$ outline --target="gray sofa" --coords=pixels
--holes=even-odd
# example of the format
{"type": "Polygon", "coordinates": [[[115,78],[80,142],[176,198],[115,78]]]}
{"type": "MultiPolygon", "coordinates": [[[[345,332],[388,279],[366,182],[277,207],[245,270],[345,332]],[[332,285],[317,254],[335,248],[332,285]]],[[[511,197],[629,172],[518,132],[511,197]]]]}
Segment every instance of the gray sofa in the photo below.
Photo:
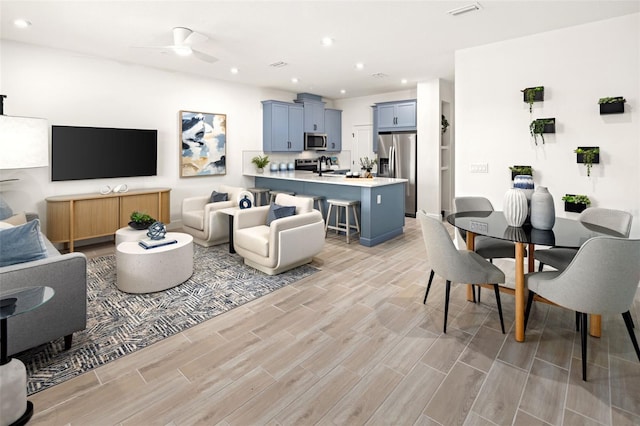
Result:
{"type": "Polygon", "coordinates": [[[71,347],[73,333],[86,328],[87,285],[86,274],[86,256],[81,253],[61,254],[43,234],[47,250],[47,258],[23,263],[0,267],[0,293],[25,287],[48,286],[54,289],[55,294],[51,300],[34,310],[8,319],[7,323],[8,339],[8,356],[62,337],[65,337],[65,350],[71,347]]]}

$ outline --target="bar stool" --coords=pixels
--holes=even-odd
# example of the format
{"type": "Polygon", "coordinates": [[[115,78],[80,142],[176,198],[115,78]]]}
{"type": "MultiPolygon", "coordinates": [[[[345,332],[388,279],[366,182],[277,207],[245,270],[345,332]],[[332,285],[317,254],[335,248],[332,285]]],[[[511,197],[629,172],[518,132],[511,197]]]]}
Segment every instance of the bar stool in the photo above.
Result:
{"type": "Polygon", "coordinates": [[[249,191],[253,194],[256,201],[255,207],[263,205],[262,201],[264,196],[265,205],[269,200],[269,192],[271,191],[267,188],[259,188],[256,187],[252,188],[248,188],[248,192],[249,191]]]}
{"type": "Polygon", "coordinates": [[[349,245],[350,235],[355,232],[351,232],[352,227],[356,229],[356,233],[360,233],[360,229],[356,207],[361,203],[355,200],[327,199],[328,209],[325,227],[325,237],[329,229],[345,232],[347,245],[348,243],[349,245]],[[331,216],[331,212],[334,206],[336,207],[335,216],[335,225],[330,225],[331,216]],[[344,209],[345,215],[345,222],[340,222],[341,210],[344,209]],[[354,218],[354,224],[350,224],[350,207],[354,218]]]}
{"type": "Polygon", "coordinates": [[[309,198],[313,198],[313,206],[319,210],[324,220],[323,204],[326,199],[326,197],[321,195],[311,195],[297,194],[297,196],[309,198]]]}
{"type": "Polygon", "coordinates": [[[276,196],[279,194],[285,194],[293,196],[295,196],[295,192],[290,191],[278,190],[269,190],[270,192],[270,203],[274,203],[275,201],[276,196]]]}

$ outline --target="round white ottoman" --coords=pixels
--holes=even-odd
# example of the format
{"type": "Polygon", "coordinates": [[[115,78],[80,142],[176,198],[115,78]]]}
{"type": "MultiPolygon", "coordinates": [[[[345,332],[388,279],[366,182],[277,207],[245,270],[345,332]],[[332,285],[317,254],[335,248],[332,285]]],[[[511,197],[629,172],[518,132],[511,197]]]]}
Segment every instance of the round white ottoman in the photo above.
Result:
{"type": "Polygon", "coordinates": [[[147,229],[143,230],[137,230],[128,226],[123,228],[118,229],[115,234],[115,243],[116,247],[123,242],[128,242],[139,241],[143,239],[147,238],[147,229]]]}
{"type": "Polygon", "coordinates": [[[186,281],[193,274],[193,238],[190,234],[168,232],[164,238],[177,240],[177,243],[148,249],[141,247],[137,241],[126,241],[117,245],[116,250],[117,276],[117,287],[124,292],[133,293],[148,293],[160,291],[173,287],[186,281]]]}

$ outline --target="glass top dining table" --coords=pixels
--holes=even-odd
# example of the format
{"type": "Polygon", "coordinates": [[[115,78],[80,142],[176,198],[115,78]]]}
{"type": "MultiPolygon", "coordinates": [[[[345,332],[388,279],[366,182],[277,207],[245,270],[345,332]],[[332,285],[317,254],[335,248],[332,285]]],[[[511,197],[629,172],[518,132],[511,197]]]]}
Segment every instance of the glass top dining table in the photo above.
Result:
{"type": "MultiPolygon", "coordinates": [[[[449,223],[467,233],[466,243],[469,250],[474,250],[475,236],[480,235],[515,242],[515,339],[520,342],[525,341],[524,326],[524,315],[525,303],[524,268],[525,246],[528,246],[528,272],[534,272],[534,251],[536,245],[570,248],[578,248],[589,239],[598,236],[613,236],[622,237],[624,236],[610,229],[566,218],[556,217],[553,229],[549,230],[539,230],[527,225],[520,227],[513,227],[508,225],[502,211],[469,211],[450,214],[447,218],[449,223]]],[[[600,336],[600,316],[592,315],[590,334],[594,336],[600,336]]],[[[468,287],[468,300],[472,300],[471,286],[468,287]]]]}

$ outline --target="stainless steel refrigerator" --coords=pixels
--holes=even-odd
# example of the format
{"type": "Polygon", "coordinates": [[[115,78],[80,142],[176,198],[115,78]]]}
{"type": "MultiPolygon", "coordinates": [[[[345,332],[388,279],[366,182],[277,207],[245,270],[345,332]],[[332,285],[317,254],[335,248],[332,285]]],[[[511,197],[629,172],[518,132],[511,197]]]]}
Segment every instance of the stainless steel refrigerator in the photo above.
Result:
{"type": "Polygon", "coordinates": [[[416,217],[416,203],[417,191],[416,187],[417,165],[417,134],[413,132],[400,132],[396,133],[379,133],[378,138],[378,176],[383,177],[387,177],[408,179],[405,189],[405,216],[416,217]]]}

